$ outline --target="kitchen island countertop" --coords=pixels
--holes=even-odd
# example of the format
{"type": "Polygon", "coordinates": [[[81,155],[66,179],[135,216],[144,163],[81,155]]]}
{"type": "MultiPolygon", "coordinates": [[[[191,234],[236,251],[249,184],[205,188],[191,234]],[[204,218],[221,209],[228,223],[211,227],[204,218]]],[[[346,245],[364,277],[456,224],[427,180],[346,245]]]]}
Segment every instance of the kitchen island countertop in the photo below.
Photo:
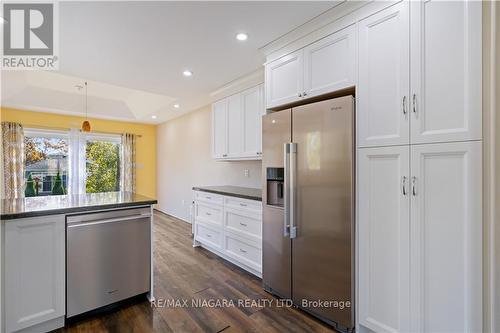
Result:
{"type": "Polygon", "coordinates": [[[262,190],[258,188],[251,188],[235,186],[200,186],[191,188],[196,191],[201,191],[213,193],[223,195],[233,196],[235,197],[253,200],[262,201],[262,190]]]}
{"type": "Polygon", "coordinates": [[[149,205],[156,204],[158,200],[130,192],[108,192],[104,193],[92,193],[73,195],[44,196],[14,199],[1,199],[1,220],[7,220],[21,218],[51,215],[58,214],[65,214],[106,209],[133,207],[140,205],[149,205]]]}

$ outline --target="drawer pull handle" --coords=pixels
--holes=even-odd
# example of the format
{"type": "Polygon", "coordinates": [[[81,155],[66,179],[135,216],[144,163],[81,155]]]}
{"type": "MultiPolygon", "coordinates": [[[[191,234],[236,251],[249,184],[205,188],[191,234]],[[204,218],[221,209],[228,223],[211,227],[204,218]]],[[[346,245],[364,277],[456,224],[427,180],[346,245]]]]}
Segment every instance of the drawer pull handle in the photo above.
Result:
{"type": "Polygon", "coordinates": [[[240,206],[246,207],[247,205],[248,204],[242,203],[240,203],[240,206]]]}
{"type": "Polygon", "coordinates": [[[213,236],[209,234],[205,235],[209,238],[211,238],[213,236]]]}
{"type": "Polygon", "coordinates": [[[208,196],[206,196],[206,199],[212,199],[212,197],[208,196]]]}
{"type": "Polygon", "coordinates": [[[247,225],[247,224],[240,222],[240,225],[246,227],[247,225]]]}
{"type": "Polygon", "coordinates": [[[240,248],[240,250],[239,248],[240,252],[245,253],[247,253],[247,251],[243,249],[240,248]]]}
{"type": "Polygon", "coordinates": [[[213,215],[209,212],[206,212],[206,215],[211,216],[209,215],[213,215]]]}

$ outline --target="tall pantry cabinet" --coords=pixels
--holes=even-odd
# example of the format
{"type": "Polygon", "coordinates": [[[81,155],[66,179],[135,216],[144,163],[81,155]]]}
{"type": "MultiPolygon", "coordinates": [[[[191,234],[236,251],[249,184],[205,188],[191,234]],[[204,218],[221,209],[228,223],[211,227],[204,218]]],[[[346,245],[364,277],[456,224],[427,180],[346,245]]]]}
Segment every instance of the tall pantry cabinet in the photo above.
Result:
{"type": "Polygon", "coordinates": [[[482,185],[481,2],[405,1],[396,4],[358,21],[359,60],[357,94],[358,132],[358,163],[359,325],[376,332],[439,332],[482,331],[482,185]]]}

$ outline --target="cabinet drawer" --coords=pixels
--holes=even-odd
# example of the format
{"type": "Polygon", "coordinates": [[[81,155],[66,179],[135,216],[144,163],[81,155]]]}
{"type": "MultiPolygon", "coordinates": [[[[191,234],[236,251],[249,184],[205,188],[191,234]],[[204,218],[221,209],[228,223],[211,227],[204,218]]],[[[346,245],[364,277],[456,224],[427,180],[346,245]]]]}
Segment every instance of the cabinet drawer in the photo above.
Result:
{"type": "Polygon", "coordinates": [[[199,223],[196,223],[196,240],[200,241],[201,242],[214,247],[221,248],[222,242],[222,232],[213,228],[203,225],[199,223]]]}
{"type": "Polygon", "coordinates": [[[200,202],[196,202],[195,209],[195,219],[216,224],[222,225],[222,208],[221,206],[206,204],[200,202]]]}
{"type": "Polygon", "coordinates": [[[257,214],[253,213],[249,213],[245,211],[228,208],[226,208],[225,215],[225,227],[229,230],[235,232],[240,233],[245,236],[249,236],[255,240],[260,240],[261,238],[262,223],[261,216],[257,214]]]}
{"type": "Polygon", "coordinates": [[[251,242],[245,242],[242,238],[232,234],[227,233],[225,237],[225,249],[227,254],[237,260],[261,272],[262,252],[260,248],[251,242]]]}
{"type": "Polygon", "coordinates": [[[195,200],[202,201],[209,203],[217,204],[222,205],[223,203],[223,197],[219,195],[208,192],[199,191],[195,191],[195,200]]]}
{"type": "Polygon", "coordinates": [[[233,197],[226,197],[224,198],[225,202],[225,207],[240,209],[242,209],[254,212],[260,214],[262,211],[262,206],[260,201],[244,199],[233,197]]]}

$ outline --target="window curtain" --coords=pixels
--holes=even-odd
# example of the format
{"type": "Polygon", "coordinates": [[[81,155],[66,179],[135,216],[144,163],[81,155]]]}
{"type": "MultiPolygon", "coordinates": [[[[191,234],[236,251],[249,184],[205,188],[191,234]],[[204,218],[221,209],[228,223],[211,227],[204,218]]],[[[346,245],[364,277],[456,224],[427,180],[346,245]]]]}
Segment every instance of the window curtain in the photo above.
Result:
{"type": "Polygon", "coordinates": [[[121,147],[122,151],[121,156],[121,162],[120,187],[121,191],[131,192],[135,193],[136,189],[136,146],[137,136],[133,134],[126,133],[122,135],[122,143],[121,147]]]}
{"type": "Polygon", "coordinates": [[[23,127],[20,123],[6,122],[1,122],[2,146],[2,197],[9,199],[14,198],[20,198],[24,197],[24,162],[25,158],[24,145],[24,134],[23,127]]]}
{"type": "Polygon", "coordinates": [[[85,134],[78,129],[71,129],[69,135],[69,175],[68,194],[81,194],[85,193],[86,175],[86,139],[85,134]]]}

